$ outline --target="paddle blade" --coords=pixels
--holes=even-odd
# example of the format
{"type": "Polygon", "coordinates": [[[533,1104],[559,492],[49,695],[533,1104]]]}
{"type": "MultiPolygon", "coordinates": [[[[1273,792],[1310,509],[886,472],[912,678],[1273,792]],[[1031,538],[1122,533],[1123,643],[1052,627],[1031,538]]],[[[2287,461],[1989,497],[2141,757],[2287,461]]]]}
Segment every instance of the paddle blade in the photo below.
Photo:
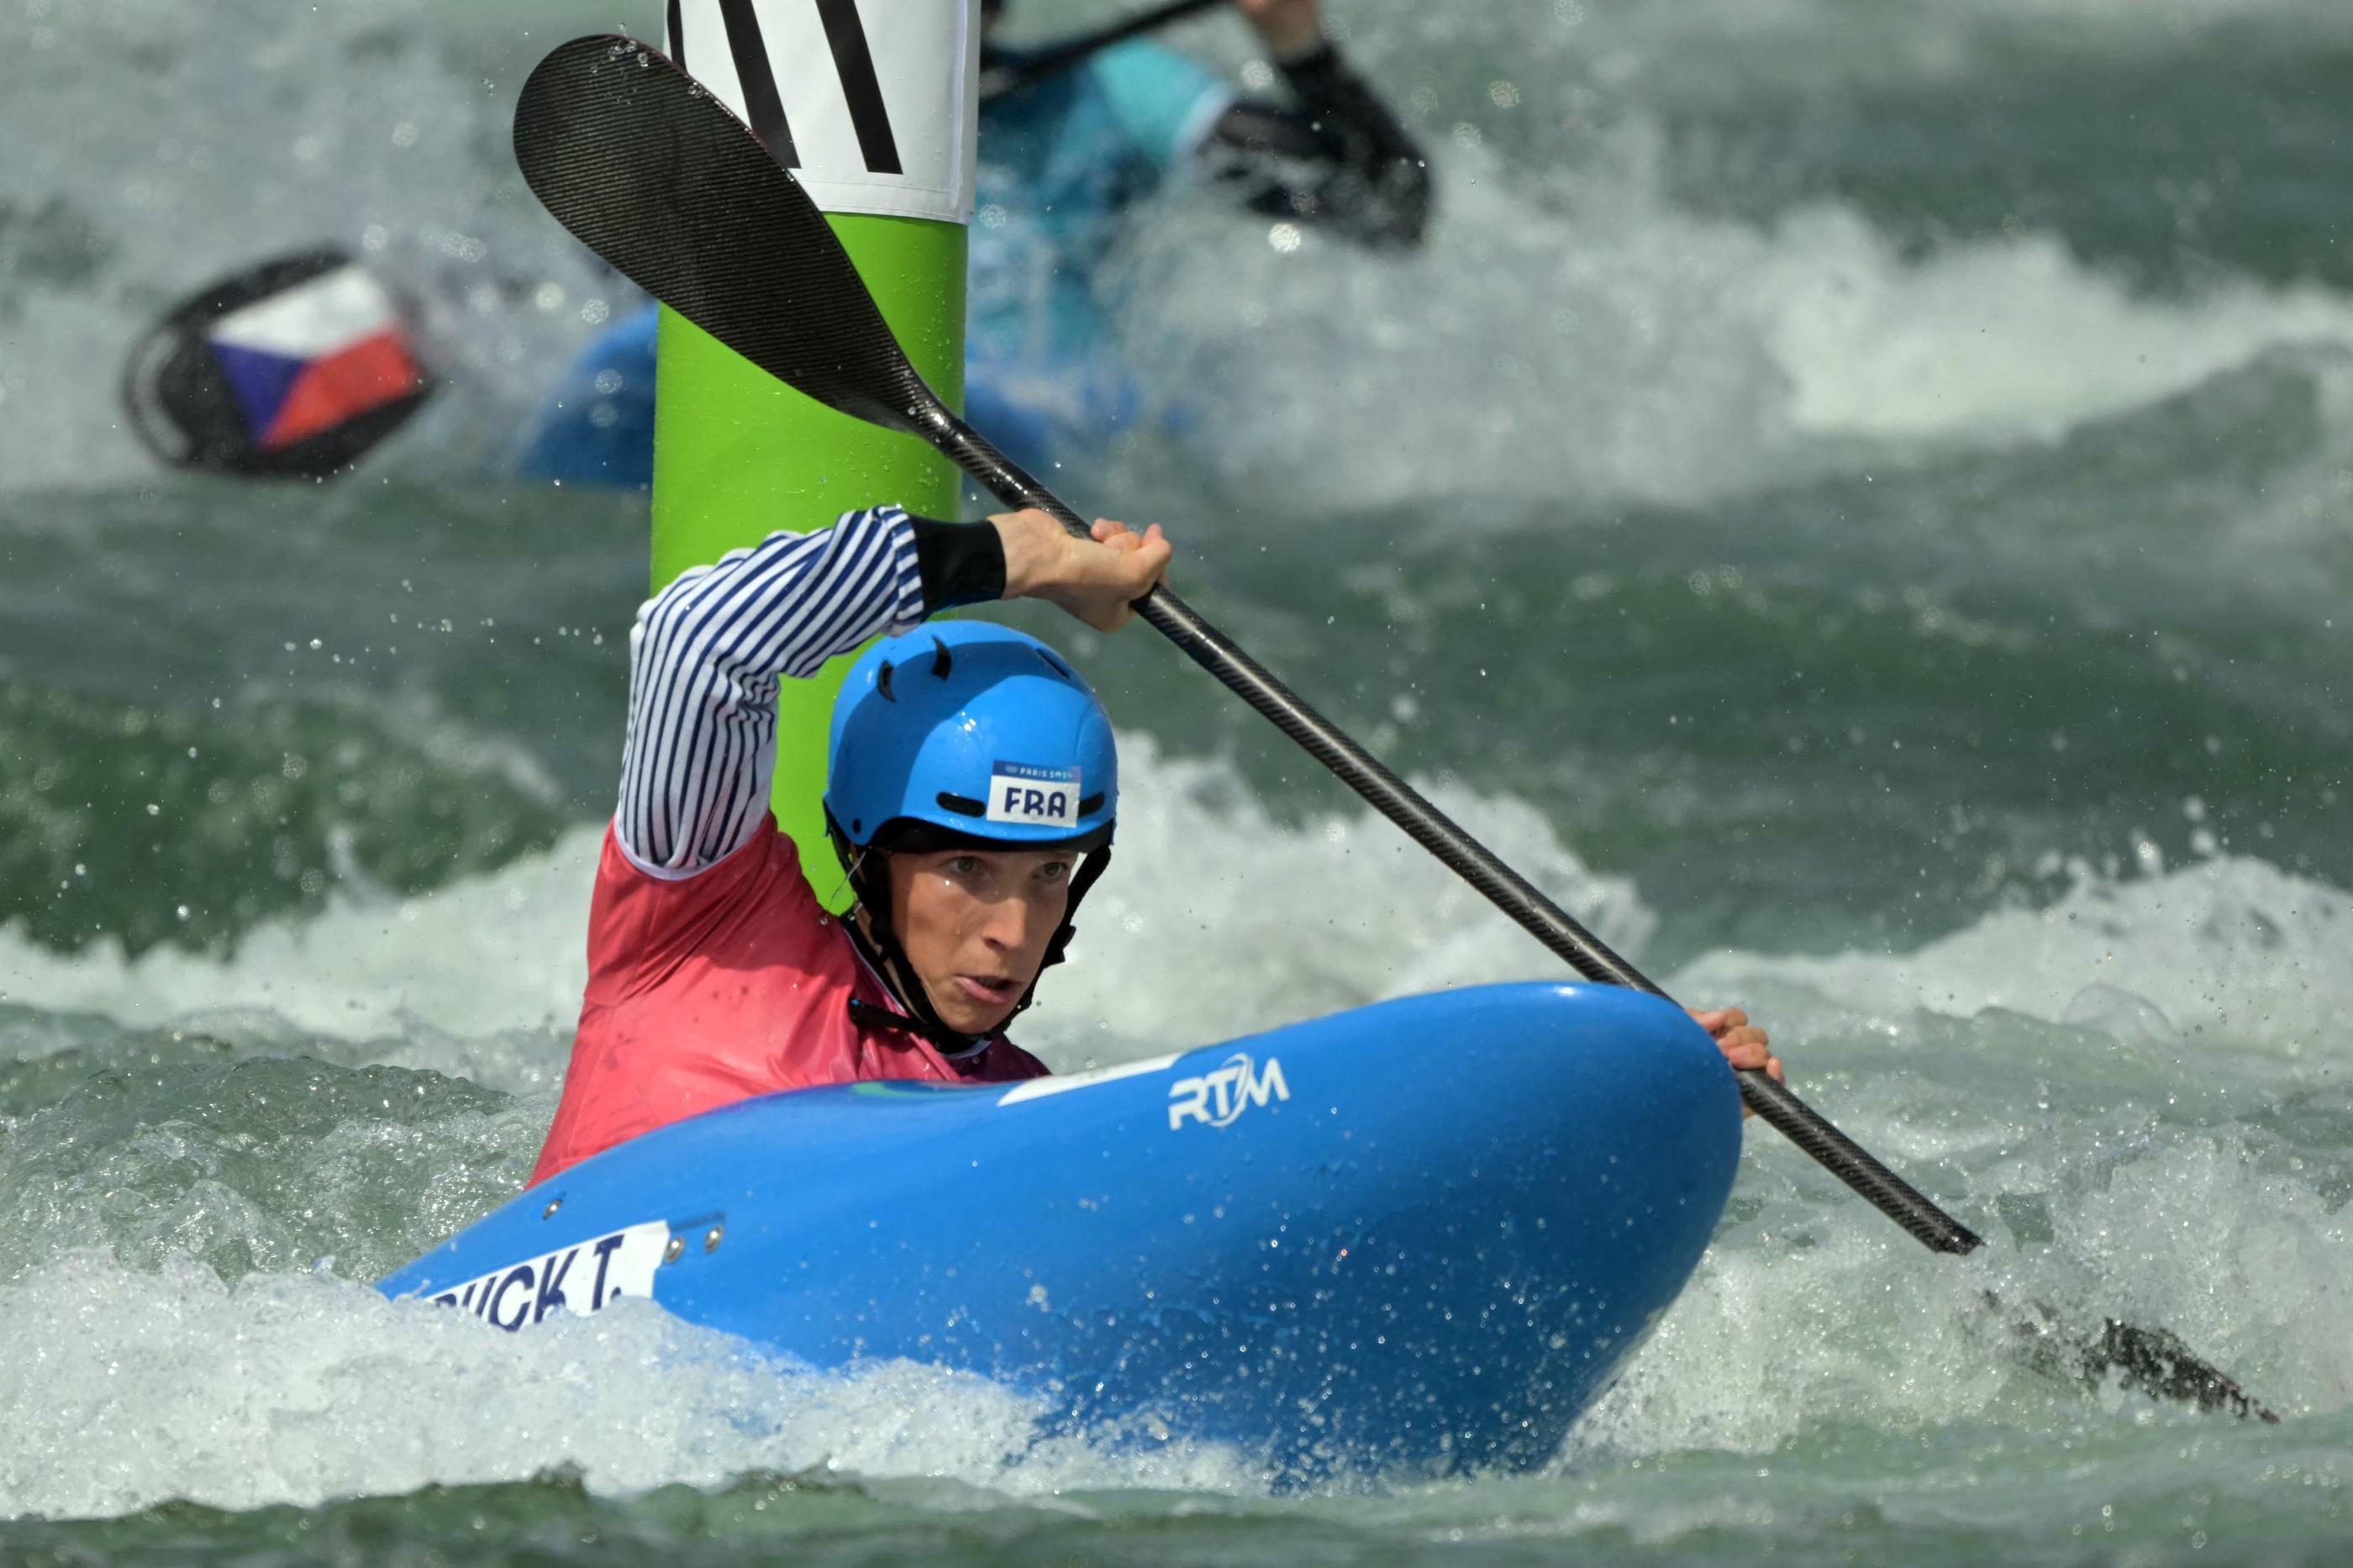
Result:
{"type": "Polygon", "coordinates": [[[2025,1310],[2011,1312],[1994,1293],[1987,1292],[1984,1300],[2009,1318],[2011,1329],[2026,1345],[2029,1363],[2044,1373],[2096,1386],[2113,1373],[2123,1387],[2140,1391],[2154,1399],[2177,1401],[2207,1412],[2224,1411],[2242,1418],[2277,1425],[2279,1416],[2225,1373],[2194,1352],[2179,1336],[2167,1330],[2143,1328],[2109,1318],[2096,1335],[2065,1326],[2059,1313],[2046,1303],[2035,1302],[2025,1310]]]}
{"type": "Polygon", "coordinates": [[[2114,1367],[2126,1386],[2138,1388],[2154,1398],[2177,1400],[2207,1411],[2226,1410],[2242,1418],[2256,1418],[2267,1424],[2278,1424],[2278,1415],[2245,1392],[2236,1382],[2190,1351],[2181,1338],[2164,1329],[2147,1329],[2108,1319],[2099,1341],[2086,1348],[2086,1368],[2096,1374],[2114,1367]]]}
{"type": "Polygon", "coordinates": [[[812,200],[724,104],[666,58],[631,37],[600,34],[561,44],[535,68],[521,93],[512,134],[517,161],[530,187],[562,226],[638,286],[753,363],[805,395],[862,420],[932,439],[949,412],[906,358],[851,262],[812,200]]]}

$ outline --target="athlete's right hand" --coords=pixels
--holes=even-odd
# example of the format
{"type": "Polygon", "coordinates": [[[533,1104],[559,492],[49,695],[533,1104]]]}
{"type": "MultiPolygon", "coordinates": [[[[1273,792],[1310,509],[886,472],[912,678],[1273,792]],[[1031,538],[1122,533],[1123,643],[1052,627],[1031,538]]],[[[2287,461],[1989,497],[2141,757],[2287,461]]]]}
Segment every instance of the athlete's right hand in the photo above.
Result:
{"type": "Polygon", "coordinates": [[[1156,523],[1139,535],[1122,522],[1098,519],[1092,526],[1091,540],[1080,540],[1043,510],[1029,509],[1014,513],[994,515],[988,520],[998,531],[1006,556],[1006,598],[1036,597],[1056,605],[1101,632],[1114,631],[1133,617],[1133,602],[1147,595],[1164,577],[1174,551],[1156,523]]]}

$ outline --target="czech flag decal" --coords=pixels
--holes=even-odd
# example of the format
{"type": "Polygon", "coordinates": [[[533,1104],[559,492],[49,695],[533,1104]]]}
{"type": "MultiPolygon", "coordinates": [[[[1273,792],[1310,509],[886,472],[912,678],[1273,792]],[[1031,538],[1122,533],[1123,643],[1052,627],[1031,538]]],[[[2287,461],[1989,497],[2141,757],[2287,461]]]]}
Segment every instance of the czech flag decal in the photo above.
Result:
{"type": "Polygon", "coordinates": [[[411,354],[395,302],[378,280],[356,266],[346,265],[216,319],[205,332],[208,346],[247,421],[252,443],[261,452],[276,451],[422,390],[425,377],[411,354]]]}

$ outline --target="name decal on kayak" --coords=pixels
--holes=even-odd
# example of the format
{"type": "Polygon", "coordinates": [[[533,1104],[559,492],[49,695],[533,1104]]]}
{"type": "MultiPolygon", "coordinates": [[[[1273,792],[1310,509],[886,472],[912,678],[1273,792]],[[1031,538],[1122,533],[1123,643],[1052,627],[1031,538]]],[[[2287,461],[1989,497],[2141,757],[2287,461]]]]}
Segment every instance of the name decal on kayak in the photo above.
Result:
{"type": "Polygon", "coordinates": [[[1261,1068],[1248,1053],[1237,1052],[1215,1071],[1175,1082],[1169,1089],[1168,1127],[1173,1132],[1189,1120],[1212,1127],[1228,1127],[1251,1106],[1265,1106],[1274,1100],[1288,1100],[1290,1093],[1278,1059],[1271,1057],[1261,1068]]]}
{"type": "Polygon", "coordinates": [[[504,1267],[434,1294],[433,1302],[464,1310],[511,1333],[560,1309],[585,1317],[624,1296],[652,1297],[654,1274],[660,1265],[671,1233],[666,1222],[642,1224],[504,1267]]]}

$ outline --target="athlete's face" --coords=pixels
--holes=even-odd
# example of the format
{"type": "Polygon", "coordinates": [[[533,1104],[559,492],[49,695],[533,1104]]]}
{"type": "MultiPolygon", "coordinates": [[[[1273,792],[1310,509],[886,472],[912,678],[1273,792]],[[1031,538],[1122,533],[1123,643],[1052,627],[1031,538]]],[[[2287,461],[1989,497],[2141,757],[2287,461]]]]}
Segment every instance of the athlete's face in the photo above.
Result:
{"type": "Polygon", "coordinates": [[[965,848],[890,857],[892,898],[900,944],[941,1019],[956,1032],[987,1034],[1002,1026],[1039,971],[1048,944],[1064,919],[1077,856],[1067,850],[999,850],[965,848]]]}

